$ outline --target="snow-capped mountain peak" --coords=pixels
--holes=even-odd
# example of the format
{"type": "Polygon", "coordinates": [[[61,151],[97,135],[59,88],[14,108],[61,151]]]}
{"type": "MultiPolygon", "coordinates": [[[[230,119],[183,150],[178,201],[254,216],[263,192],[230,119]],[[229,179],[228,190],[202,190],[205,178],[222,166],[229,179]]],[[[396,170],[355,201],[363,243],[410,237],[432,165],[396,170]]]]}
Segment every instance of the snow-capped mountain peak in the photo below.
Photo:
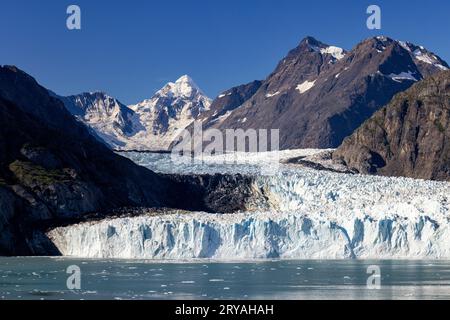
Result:
{"type": "Polygon", "coordinates": [[[192,79],[192,78],[187,75],[184,75],[174,82],[170,82],[165,85],[162,89],[157,92],[155,96],[162,96],[177,97],[188,98],[195,97],[196,94],[204,95],[200,89],[192,79]]]}
{"type": "Polygon", "coordinates": [[[168,83],[151,97],[135,105],[126,106],[107,94],[99,91],[61,98],[70,112],[87,125],[113,149],[124,150],[167,150],[174,139],[203,112],[209,110],[211,101],[187,74],[175,81],[168,83]]]}
{"type": "Polygon", "coordinates": [[[174,82],[169,82],[152,97],[134,105],[128,107],[139,114],[140,120],[145,126],[147,130],[138,134],[138,140],[146,140],[145,145],[157,150],[166,150],[183,129],[187,127],[205,111],[209,110],[212,100],[208,98],[188,75],[184,75],[174,82]]]}
{"type": "Polygon", "coordinates": [[[208,109],[211,103],[211,101],[188,75],[184,75],[174,82],[169,82],[151,97],[135,105],[128,106],[133,110],[140,113],[151,112],[149,113],[160,112],[161,110],[165,110],[169,113],[171,117],[176,118],[179,113],[189,104],[188,108],[193,112],[194,118],[200,113],[208,109]]]}
{"type": "Polygon", "coordinates": [[[197,90],[201,90],[199,88],[192,78],[188,75],[183,75],[174,83],[181,87],[184,87],[193,88],[197,90]]]}

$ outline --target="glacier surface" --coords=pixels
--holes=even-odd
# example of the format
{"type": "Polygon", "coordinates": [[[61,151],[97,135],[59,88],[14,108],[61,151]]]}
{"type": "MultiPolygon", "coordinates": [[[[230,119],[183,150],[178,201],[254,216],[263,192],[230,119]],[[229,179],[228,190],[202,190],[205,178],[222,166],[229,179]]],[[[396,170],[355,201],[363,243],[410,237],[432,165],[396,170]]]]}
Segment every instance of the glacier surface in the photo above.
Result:
{"type": "Polygon", "coordinates": [[[256,259],[332,259],[353,258],[376,259],[450,259],[450,220],[449,211],[450,183],[397,178],[342,174],[283,165],[278,173],[272,176],[256,176],[255,187],[263,191],[267,198],[267,203],[257,211],[223,215],[195,212],[172,211],[165,214],[154,214],[151,210],[138,217],[118,218],[57,228],[48,233],[63,255],[96,258],[130,258],[174,260],[189,259],[243,260],[256,259]]]}

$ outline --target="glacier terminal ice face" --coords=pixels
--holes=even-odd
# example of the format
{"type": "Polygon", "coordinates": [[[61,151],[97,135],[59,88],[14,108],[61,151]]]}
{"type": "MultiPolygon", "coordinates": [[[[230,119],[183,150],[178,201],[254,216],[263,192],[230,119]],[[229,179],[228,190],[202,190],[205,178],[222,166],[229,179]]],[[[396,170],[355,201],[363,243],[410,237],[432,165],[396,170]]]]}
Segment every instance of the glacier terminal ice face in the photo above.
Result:
{"type": "Polygon", "coordinates": [[[450,222],[449,209],[450,183],[398,178],[379,177],[336,173],[289,166],[285,165],[275,176],[257,176],[254,186],[266,195],[267,203],[257,211],[231,214],[217,214],[173,211],[162,214],[156,214],[150,210],[140,216],[110,219],[94,222],[87,222],[51,230],[48,234],[63,255],[96,258],[129,258],[174,260],[187,259],[245,260],[262,259],[333,259],[352,258],[375,259],[450,259],[450,222]]]}

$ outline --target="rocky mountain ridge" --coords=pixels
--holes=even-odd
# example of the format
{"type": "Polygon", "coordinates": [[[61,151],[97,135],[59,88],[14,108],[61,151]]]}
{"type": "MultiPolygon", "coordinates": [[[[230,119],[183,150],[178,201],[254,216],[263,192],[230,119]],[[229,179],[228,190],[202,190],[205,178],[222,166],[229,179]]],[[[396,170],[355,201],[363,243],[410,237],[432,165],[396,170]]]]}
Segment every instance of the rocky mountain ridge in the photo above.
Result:
{"type": "MultiPolygon", "coordinates": [[[[217,128],[221,130],[232,129],[280,129],[280,149],[311,148],[327,148],[339,146],[345,137],[349,135],[376,111],[389,102],[396,93],[406,90],[417,81],[448,68],[447,63],[431,52],[422,47],[384,37],[377,37],[366,39],[349,51],[325,44],[311,37],[307,37],[280,62],[272,74],[262,82],[258,90],[238,107],[233,106],[232,111],[224,114],[218,119],[212,116],[203,120],[204,127],[217,128]]],[[[212,104],[217,104],[224,96],[219,96],[212,104]]]]}
{"type": "Polygon", "coordinates": [[[450,181],[450,71],[443,71],[416,84],[406,91],[396,95],[388,105],[377,112],[350,136],[344,140],[343,144],[334,152],[333,158],[344,161],[351,168],[361,173],[377,174],[391,176],[402,176],[433,180],[445,180],[450,181]]]}

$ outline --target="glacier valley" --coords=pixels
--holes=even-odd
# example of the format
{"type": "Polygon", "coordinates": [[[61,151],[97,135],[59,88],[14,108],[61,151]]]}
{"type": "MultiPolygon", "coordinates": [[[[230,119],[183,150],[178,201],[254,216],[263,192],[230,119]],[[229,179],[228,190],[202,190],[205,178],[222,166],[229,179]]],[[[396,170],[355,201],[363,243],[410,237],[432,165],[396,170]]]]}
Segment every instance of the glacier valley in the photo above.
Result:
{"type": "MultiPolygon", "coordinates": [[[[130,258],[164,260],[186,260],[201,259],[228,260],[291,259],[422,259],[450,259],[450,214],[449,209],[450,183],[398,178],[357,175],[322,171],[286,164],[280,165],[276,174],[267,176],[259,175],[247,156],[246,163],[232,167],[211,163],[182,167],[183,173],[210,173],[225,172],[229,174],[237,172],[255,176],[254,189],[266,200],[259,207],[243,212],[231,214],[215,214],[200,212],[185,212],[173,210],[162,213],[147,209],[140,216],[106,219],[101,221],[87,222],[51,230],[48,235],[63,255],[72,257],[95,258],[130,258]]],[[[133,153],[127,155],[138,163],[156,171],[170,173],[181,169],[170,164],[170,154],[133,153]]],[[[309,155],[319,152],[312,150],[284,151],[282,157],[309,155]]]]}

